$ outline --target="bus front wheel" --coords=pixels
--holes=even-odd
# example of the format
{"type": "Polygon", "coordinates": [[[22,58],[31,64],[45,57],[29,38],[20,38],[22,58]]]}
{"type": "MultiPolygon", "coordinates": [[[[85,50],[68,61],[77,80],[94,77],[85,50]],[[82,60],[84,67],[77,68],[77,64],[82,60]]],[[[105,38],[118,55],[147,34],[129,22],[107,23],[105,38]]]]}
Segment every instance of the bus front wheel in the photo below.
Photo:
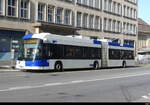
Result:
{"type": "Polygon", "coordinates": [[[94,62],[94,68],[93,66],[94,70],[98,70],[99,68],[99,64],[96,60],[96,62],[94,62]]]}
{"type": "Polygon", "coordinates": [[[126,61],[123,61],[122,67],[125,68],[126,68],[127,64],[126,66],[126,61]]]}
{"type": "Polygon", "coordinates": [[[63,71],[63,66],[61,62],[56,62],[55,65],[55,71],[63,71]]]}

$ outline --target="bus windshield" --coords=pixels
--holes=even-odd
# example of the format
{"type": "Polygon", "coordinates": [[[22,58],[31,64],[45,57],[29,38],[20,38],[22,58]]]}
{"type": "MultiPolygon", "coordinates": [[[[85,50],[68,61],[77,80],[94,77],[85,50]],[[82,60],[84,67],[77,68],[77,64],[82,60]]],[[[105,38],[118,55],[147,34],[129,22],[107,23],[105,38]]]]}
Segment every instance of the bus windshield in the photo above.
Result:
{"type": "Polygon", "coordinates": [[[26,39],[28,40],[23,40],[23,43],[21,44],[19,53],[18,58],[20,60],[24,60],[22,59],[27,60],[32,60],[41,59],[42,57],[42,49],[41,40],[37,39],[26,39]]]}

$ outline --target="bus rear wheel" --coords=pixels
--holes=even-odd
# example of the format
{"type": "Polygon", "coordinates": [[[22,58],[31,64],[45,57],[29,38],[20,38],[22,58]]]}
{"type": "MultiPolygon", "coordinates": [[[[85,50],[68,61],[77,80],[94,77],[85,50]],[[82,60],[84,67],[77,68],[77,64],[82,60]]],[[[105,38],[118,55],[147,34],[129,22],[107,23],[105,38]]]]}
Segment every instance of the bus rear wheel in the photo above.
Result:
{"type": "Polygon", "coordinates": [[[55,65],[55,71],[59,71],[62,72],[63,70],[63,66],[61,62],[56,62],[55,65]]]}

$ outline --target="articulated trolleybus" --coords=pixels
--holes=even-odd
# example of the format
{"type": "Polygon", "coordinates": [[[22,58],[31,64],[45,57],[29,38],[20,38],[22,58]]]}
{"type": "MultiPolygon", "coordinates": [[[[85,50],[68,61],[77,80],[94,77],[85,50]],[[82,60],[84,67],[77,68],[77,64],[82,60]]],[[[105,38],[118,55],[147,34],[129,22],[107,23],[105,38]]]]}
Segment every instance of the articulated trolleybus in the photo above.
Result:
{"type": "Polygon", "coordinates": [[[114,43],[106,41],[97,40],[93,39],[81,38],[66,36],[56,35],[48,33],[41,33],[39,34],[29,34],[24,36],[23,39],[16,64],[16,68],[22,70],[52,70],[61,71],[65,69],[69,69],[90,68],[97,69],[101,68],[112,67],[120,66],[124,67],[129,66],[133,66],[134,64],[134,48],[133,46],[125,45],[121,45],[117,43],[114,43]]]}

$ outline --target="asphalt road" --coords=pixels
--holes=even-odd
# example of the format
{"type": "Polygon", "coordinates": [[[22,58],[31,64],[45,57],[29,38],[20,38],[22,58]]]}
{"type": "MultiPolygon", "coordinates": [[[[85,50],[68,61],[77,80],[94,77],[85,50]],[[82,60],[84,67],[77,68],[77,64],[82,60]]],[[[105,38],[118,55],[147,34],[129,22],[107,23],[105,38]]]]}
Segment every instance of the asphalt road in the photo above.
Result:
{"type": "Polygon", "coordinates": [[[132,67],[130,68],[118,68],[98,70],[83,70],[59,72],[5,72],[0,72],[0,102],[150,102],[150,68],[148,67],[132,67]]]}

